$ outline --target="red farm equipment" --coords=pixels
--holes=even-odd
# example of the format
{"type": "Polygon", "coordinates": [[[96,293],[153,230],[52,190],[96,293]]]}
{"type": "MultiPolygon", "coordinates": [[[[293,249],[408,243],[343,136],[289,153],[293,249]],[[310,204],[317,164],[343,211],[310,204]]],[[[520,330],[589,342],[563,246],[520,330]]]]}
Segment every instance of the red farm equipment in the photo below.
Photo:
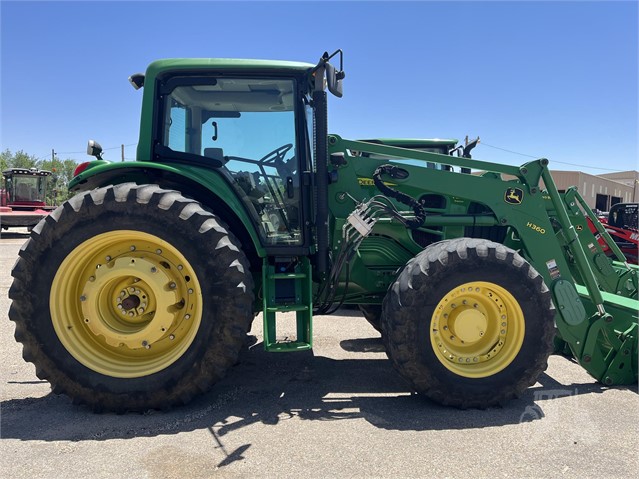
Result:
{"type": "Polygon", "coordinates": [[[13,168],[2,171],[2,187],[0,191],[0,229],[7,229],[13,227],[23,227],[32,228],[54,208],[46,205],[46,196],[48,184],[48,178],[52,175],[50,171],[33,168],[13,168]]]}

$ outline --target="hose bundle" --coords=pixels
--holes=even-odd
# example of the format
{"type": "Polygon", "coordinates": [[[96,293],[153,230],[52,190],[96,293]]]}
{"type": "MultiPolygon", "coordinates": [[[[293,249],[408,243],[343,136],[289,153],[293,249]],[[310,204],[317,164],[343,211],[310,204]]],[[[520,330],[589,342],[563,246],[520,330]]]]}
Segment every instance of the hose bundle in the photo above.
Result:
{"type": "Polygon", "coordinates": [[[406,171],[394,165],[386,164],[378,167],[373,174],[373,180],[376,187],[386,196],[395,199],[399,202],[404,204],[412,208],[415,214],[415,218],[411,219],[402,218],[402,222],[408,227],[414,229],[421,227],[425,221],[426,213],[422,205],[417,200],[406,194],[389,187],[381,179],[381,174],[386,174],[393,178],[397,178],[401,179],[407,175],[406,171]]]}

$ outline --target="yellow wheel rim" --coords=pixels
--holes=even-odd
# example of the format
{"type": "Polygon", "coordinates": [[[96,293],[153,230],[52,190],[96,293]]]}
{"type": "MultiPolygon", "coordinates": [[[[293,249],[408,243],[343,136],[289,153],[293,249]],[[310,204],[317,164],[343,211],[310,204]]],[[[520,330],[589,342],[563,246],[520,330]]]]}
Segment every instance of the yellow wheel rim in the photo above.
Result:
{"type": "Polygon", "coordinates": [[[523,313],[516,299],[505,289],[497,284],[486,282],[470,282],[450,290],[437,305],[431,319],[430,330],[430,342],[437,358],[447,369],[460,376],[471,378],[484,378],[495,374],[506,368],[515,358],[521,349],[525,332],[525,322],[523,313]]]}
{"type": "Polygon", "coordinates": [[[201,324],[202,296],[200,285],[194,270],[186,259],[174,246],[153,235],[137,231],[121,230],[98,235],[77,246],[63,261],[53,280],[50,296],[50,312],[56,334],[69,353],[87,368],[110,377],[131,378],[146,376],[167,368],[181,357],[191,344],[201,324]]]}

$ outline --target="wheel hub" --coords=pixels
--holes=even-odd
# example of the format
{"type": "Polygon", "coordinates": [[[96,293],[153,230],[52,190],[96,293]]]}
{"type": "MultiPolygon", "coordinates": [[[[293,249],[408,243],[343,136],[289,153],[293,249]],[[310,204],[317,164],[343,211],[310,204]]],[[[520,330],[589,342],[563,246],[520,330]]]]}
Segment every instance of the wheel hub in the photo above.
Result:
{"type": "Polygon", "coordinates": [[[493,283],[479,282],[472,282],[453,289],[443,297],[436,307],[431,320],[430,338],[435,354],[444,366],[463,376],[478,377],[493,374],[507,366],[515,356],[523,337],[524,320],[523,315],[515,299],[507,290],[493,283]],[[510,330],[514,324],[514,333],[510,330]]]}
{"type": "Polygon", "coordinates": [[[121,301],[122,306],[125,311],[128,311],[132,309],[136,309],[141,303],[141,301],[139,297],[135,295],[132,295],[128,297],[121,301]]]}
{"type": "Polygon", "coordinates": [[[118,258],[96,269],[94,280],[86,282],[83,294],[82,310],[85,316],[85,323],[95,335],[103,336],[106,342],[113,346],[126,346],[133,349],[140,348],[147,349],[163,337],[171,327],[176,316],[170,312],[169,308],[179,302],[177,291],[168,287],[172,280],[164,268],[158,269],[155,262],[141,258],[125,257],[118,258]]]}
{"type": "Polygon", "coordinates": [[[128,230],[117,230],[92,237],[74,248],[60,266],[52,284],[50,299],[52,320],[56,333],[66,349],[82,364],[105,375],[117,377],[138,377],[148,375],[163,369],[178,359],[191,344],[200,326],[202,307],[202,293],[195,271],[180,251],[168,242],[147,233],[128,230]]]}
{"type": "Polygon", "coordinates": [[[452,333],[464,343],[472,343],[480,340],[483,336],[488,322],[485,316],[481,311],[474,309],[465,309],[458,314],[452,319],[450,328],[452,333]]]}

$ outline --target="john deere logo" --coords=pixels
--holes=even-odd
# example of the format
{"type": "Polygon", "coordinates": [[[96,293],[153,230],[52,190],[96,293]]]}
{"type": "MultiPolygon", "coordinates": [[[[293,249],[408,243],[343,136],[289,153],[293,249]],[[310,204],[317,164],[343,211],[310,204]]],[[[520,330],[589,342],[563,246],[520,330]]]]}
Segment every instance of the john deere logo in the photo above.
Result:
{"type": "Polygon", "coordinates": [[[510,204],[514,204],[518,205],[522,203],[524,194],[523,190],[516,188],[508,188],[505,194],[504,201],[510,204]]]}

